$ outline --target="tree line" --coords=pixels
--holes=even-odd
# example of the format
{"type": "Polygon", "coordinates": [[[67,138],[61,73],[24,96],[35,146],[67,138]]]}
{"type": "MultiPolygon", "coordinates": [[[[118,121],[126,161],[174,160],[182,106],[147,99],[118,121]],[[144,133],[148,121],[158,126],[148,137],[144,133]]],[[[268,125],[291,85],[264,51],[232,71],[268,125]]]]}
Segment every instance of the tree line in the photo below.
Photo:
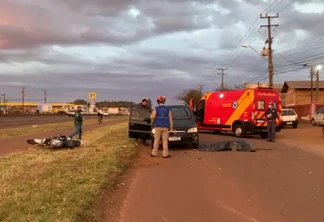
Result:
{"type": "MultiPolygon", "coordinates": [[[[197,104],[200,100],[204,94],[198,89],[186,89],[184,90],[176,96],[176,99],[180,101],[182,101],[187,105],[191,104],[190,103],[190,100],[193,99],[194,103],[197,104]]],[[[238,88],[236,87],[231,88],[229,87],[225,87],[223,88],[216,88],[215,91],[228,91],[233,90],[238,88]]]]}
{"type": "MultiPolygon", "coordinates": [[[[103,101],[96,102],[96,107],[104,107],[115,108],[119,107],[128,108],[135,104],[133,101],[105,101],[107,100],[103,101]]],[[[82,99],[78,99],[70,103],[78,105],[84,105],[88,106],[90,105],[87,100],[82,99]]]]}
{"type": "MultiPolygon", "coordinates": [[[[96,102],[96,107],[101,107],[116,108],[118,107],[129,108],[133,105],[137,104],[136,103],[132,101],[105,101],[107,100],[103,101],[96,102]]],[[[90,105],[87,100],[82,99],[78,99],[70,103],[78,105],[84,105],[88,106],[90,105]]],[[[148,106],[150,107],[152,106],[152,102],[151,99],[148,99],[148,106]]]]}

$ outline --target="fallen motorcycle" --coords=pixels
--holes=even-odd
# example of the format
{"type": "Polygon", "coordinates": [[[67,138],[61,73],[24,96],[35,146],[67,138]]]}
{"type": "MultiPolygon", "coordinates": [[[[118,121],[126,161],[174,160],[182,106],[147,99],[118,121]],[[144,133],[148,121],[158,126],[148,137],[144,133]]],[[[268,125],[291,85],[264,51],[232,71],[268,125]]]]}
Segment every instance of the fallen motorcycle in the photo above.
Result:
{"type": "Polygon", "coordinates": [[[52,138],[36,139],[28,139],[27,142],[29,144],[46,148],[54,149],[63,148],[73,148],[80,147],[82,144],[80,140],[77,140],[71,139],[62,134],[58,134],[52,138]]]}

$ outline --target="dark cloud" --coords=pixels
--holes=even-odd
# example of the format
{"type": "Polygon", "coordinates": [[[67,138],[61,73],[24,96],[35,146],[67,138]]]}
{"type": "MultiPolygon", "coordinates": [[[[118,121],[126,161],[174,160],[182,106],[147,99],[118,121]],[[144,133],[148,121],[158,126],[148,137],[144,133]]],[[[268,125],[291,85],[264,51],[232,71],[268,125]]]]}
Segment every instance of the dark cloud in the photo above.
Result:
{"type": "MultiPolygon", "coordinates": [[[[172,99],[181,89],[204,84],[206,90],[213,90],[220,81],[217,68],[221,63],[228,68],[228,74],[225,78],[226,84],[241,84],[268,71],[266,61],[250,49],[240,47],[240,41],[253,22],[257,21],[241,44],[246,42],[259,52],[262,48],[266,37],[266,30],[260,30],[260,24],[266,24],[266,20],[257,19],[261,11],[276,13],[288,5],[290,1],[284,1],[269,8],[269,2],[253,0],[213,0],[163,0],[150,2],[142,0],[49,0],[37,1],[3,0],[0,10],[0,62],[1,89],[13,98],[19,94],[19,87],[24,86],[29,90],[30,99],[43,98],[40,89],[48,88],[53,100],[73,100],[71,98],[87,97],[87,91],[97,91],[100,99],[126,99],[137,100],[142,97],[165,94],[172,99]],[[69,52],[72,46],[79,48],[69,52]],[[118,48],[105,48],[112,45],[118,48]]],[[[275,53],[274,60],[277,72],[289,70],[289,66],[297,67],[296,62],[302,62],[316,54],[321,53],[323,42],[312,39],[310,45],[303,48],[292,46],[284,48],[281,47],[303,39],[296,30],[303,30],[306,37],[321,33],[324,13],[301,13],[291,5],[281,12],[279,19],[273,19],[273,23],[279,23],[279,27],[273,30],[275,52],[282,53],[283,57],[275,53]]],[[[312,2],[322,4],[321,0],[306,1],[296,0],[301,4],[312,2]]],[[[312,60],[313,64],[324,60],[320,57],[312,60]]]]}

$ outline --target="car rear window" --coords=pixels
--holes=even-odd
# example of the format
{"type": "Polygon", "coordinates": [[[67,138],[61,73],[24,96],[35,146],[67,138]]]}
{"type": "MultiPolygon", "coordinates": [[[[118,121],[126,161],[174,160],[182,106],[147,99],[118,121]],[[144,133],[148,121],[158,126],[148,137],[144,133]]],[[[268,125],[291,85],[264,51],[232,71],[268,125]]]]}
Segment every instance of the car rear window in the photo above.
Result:
{"type": "Polygon", "coordinates": [[[283,110],[282,112],[282,116],[296,115],[295,111],[293,110],[283,110]]]}
{"type": "Polygon", "coordinates": [[[192,117],[190,109],[186,107],[171,107],[171,111],[173,119],[188,119],[192,117]]]}

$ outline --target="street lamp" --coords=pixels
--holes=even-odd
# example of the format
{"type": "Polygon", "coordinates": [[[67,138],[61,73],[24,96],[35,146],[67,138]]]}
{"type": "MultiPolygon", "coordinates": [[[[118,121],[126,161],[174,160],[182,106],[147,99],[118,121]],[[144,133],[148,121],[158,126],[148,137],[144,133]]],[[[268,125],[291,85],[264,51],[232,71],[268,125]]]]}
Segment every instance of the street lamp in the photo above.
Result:
{"type": "Polygon", "coordinates": [[[251,49],[264,59],[267,61],[269,60],[267,59],[263,56],[251,46],[247,44],[242,44],[242,47],[245,48],[250,48],[251,49]]]}
{"type": "Polygon", "coordinates": [[[316,68],[317,71],[320,71],[322,69],[322,65],[317,65],[316,68]]]}

